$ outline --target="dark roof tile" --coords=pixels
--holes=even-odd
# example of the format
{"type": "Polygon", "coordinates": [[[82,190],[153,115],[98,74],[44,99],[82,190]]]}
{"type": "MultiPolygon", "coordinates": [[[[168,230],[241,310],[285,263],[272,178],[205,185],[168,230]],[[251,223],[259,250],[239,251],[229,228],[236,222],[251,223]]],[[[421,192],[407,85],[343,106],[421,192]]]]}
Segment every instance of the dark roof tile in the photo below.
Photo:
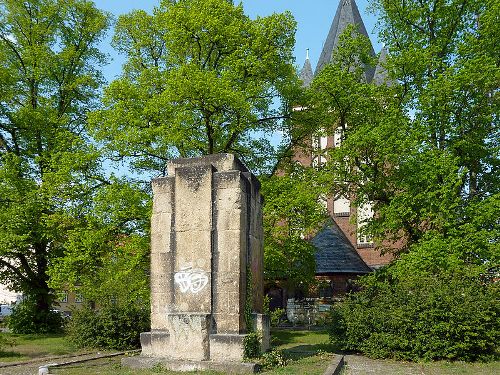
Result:
{"type": "Polygon", "coordinates": [[[310,242],[316,247],[316,274],[346,273],[365,274],[372,271],[362,259],[349,241],[335,222],[329,221],[316,235],[310,242]]]}
{"type": "MultiPolygon", "coordinates": [[[[369,37],[355,1],[356,0],[340,0],[338,7],[322,51],[315,71],[315,75],[319,73],[325,65],[331,62],[333,53],[338,47],[339,37],[348,25],[353,24],[359,26],[359,32],[369,38],[369,37]]],[[[367,82],[370,82],[373,77],[374,69],[370,67],[371,68],[366,68],[366,76],[367,82]]],[[[371,51],[372,55],[376,56],[372,46],[371,51]]]]}

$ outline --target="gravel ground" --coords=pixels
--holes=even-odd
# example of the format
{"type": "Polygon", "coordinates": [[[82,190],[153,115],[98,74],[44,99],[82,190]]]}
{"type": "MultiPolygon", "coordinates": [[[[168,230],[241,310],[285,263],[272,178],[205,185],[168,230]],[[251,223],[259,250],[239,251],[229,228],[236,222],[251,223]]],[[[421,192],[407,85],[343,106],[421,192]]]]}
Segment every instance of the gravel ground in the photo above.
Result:
{"type": "Polygon", "coordinates": [[[384,360],[373,360],[365,357],[353,355],[345,355],[346,367],[346,375],[369,375],[373,374],[384,375],[421,375],[425,374],[418,364],[409,363],[395,362],[384,360]]]}

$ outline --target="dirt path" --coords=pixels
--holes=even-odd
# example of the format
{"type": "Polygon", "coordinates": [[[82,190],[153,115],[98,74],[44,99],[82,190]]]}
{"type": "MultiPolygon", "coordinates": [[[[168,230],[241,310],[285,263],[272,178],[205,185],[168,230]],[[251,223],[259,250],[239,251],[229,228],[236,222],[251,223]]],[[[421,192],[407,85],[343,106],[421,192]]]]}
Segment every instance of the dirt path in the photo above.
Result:
{"type": "Polygon", "coordinates": [[[365,357],[353,355],[345,355],[346,367],[346,375],[370,375],[374,374],[381,375],[423,375],[421,368],[418,364],[397,362],[382,360],[373,360],[365,357]]]}

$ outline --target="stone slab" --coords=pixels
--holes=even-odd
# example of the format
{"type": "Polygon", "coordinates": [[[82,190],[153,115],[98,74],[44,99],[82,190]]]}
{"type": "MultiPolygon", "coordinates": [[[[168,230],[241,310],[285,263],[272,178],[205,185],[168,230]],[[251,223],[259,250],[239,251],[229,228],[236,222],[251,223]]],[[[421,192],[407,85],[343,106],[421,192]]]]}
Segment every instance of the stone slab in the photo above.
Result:
{"type": "Polygon", "coordinates": [[[204,165],[211,164],[217,171],[221,171],[238,170],[244,172],[248,172],[248,170],[238,158],[231,154],[214,154],[196,158],[181,158],[169,161],[167,168],[167,172],[169,176],[174,175],[177,168],[186,167],[194,167],[200,165],[204,165]]]}
{"type": "Polygon", "coordinates": [[[345,367],[344,356],[340,355],[335,355],[334,359],[332,361],[328,367],[323,374],[324,375],[340,375],[345,367]]]}
{"type": "Polygon", "coordinates": [[[134,356],[132,357],[126,357],[122,359],[122,365],[132,368],[139,369],[145,369],[160,365],[169,370],[182,372],[195,371],[204,371],[209,370],[221,372],[229,374],[251,374],[259,372],[260,368],[258,364],[254,363],[232,362],[195,361],[173,360],[166,358],[155,357],[155,358],[140,356],[134,356]]]}
{"type": "Polygon", "coordinates": [[[210,334],[210,357],[212,360],[221,362],[230,361],[239,362],[243,358],[243,354],[244,349],[243,342],[246,335],[234,334],[210,334]]]}

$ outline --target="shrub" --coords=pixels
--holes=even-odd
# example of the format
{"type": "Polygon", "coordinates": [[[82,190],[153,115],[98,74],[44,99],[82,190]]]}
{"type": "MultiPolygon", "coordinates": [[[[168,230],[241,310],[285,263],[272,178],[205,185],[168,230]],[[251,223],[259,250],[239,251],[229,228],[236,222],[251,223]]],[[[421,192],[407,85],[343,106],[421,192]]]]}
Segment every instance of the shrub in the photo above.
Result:
{"type": "Polygon", "coordinates": [[[413,276],[405,279],[371,276],[365,279],[364,288],[361,292],[352,295],[342,303],[335,306],[331,315],[330,340],[338,349],[361,352],[373,358],[392,358],[410,360],[463,360],[467,361],[491,359],[495,355],[500,337],[498,322],[499,300],[499,288],[498,284],[483,281],[480,277],[469,276],[461,272],[457,272],[450,274],[413,276]]]}
{"type": "Polygon", "coordinates": [[[7,324],[13,333],[22,334],[41,334],[62,332],[64,321],[59,312],[51,310],[47,311],[40,311],[37,307],[35,302],[30,297],[17,304],[13,309],[12,313],[9,317],[7,324]]]}
{"type": "Polygon", "coordinates": [[[263,354],[262,353],[262,358],[261,363],[263,368],[267,369],[271,369],[277,367],[285,367],[287,363],[287,361],[282,350],[276,349],[274,349],[270,351],[263,354]]]}
{"type": "Polygon", "coordinates": [[[286,317],[286,313],[284,309],[280,308],[278,308],[270,312],[270,323],[272,327],[277,327],[283,322],[286,317]]]}
{"type": "Polygon", "coordinates": [[[115,349],[128,349],[140,347],[140,332],[149,331],[150,324],[149,320],[150,312],[148,307],[144,306],[138,306],[134,304],[125,306],[110,305],[94,310],[88,307],[74,311],[67,328],[70,339],[73,342],[79,347],[85,347],[115,349]]]}
{"type": "Polygon", "coordinates": [[[244,358],[248,359],[255,358],[259,358],[261,355],[261,335],[257,332],[249,332],[244,338],[243,344],[244,354],[244,358]]]}
{"type": "Polygon", "coordinates": [[[4,352],[7,347],[11,347],[15,345],[16,343],[14,339],[6,336],[2,333],[0,333],[0,353],[4,352]]]}

